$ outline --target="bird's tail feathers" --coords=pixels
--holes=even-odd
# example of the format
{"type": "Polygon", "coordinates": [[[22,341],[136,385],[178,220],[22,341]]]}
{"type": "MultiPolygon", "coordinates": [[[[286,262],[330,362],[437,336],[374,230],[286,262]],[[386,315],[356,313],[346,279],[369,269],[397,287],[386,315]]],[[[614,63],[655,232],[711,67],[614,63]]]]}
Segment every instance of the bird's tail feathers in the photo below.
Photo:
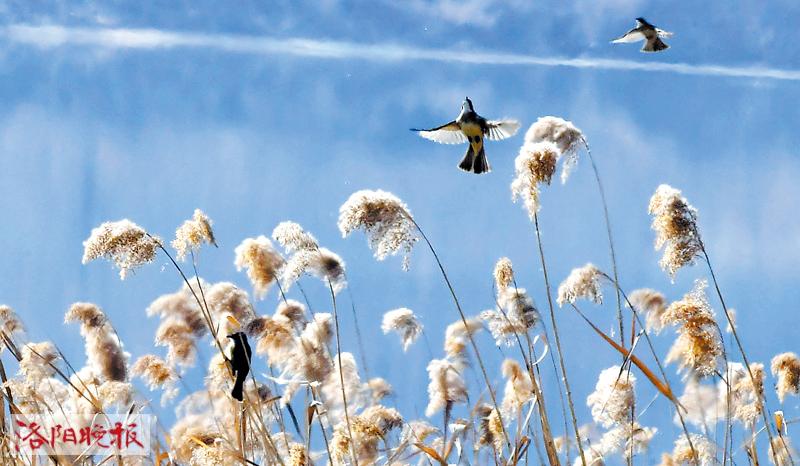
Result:
{"type": "Polygon", "coordinates": [[[479,152],[476,156],[473,165],[473,173],[478,174],[487,173],[491,171],[491,168],[488,162],[483,146],[482,145],[479,152]]]}
{"type": "Polygon", "coordinates": [[[466,153],[464,157],[461,161],[458,166],[462,170],[468,172],[472,172],[473,162],[474,164],[475,154],[471,144],[469,144],[466,153]]]}
{"type": "Polygon", "coordinates": [[[658,37],[652,41],[647,41],[642,49],[643,52],[656,52],[664,50],[670,47],[659,38],[658,37]]]}
{"type": "Polygon", "coordinates": [[[464,157],[459,164],[459,168],[464,171],[479,174],[490,172],[491,168],[485,154],[484,146],[481,144],[477,155],[472,144],[470,144],[464,157]]]}
{"type": "Polygon", "coordinates": [[[243,385],[246,377],[237,377],[236,379],[231,393],[231,397],[239,401],[243,401],[243,385]]]}

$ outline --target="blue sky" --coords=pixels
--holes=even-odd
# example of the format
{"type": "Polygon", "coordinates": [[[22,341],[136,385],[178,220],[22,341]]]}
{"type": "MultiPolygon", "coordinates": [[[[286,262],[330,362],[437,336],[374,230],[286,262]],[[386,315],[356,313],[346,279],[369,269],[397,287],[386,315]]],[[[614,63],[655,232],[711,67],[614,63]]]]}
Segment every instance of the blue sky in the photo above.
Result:
{"type": "MultiPolygon", "coordinates": [[[[699,267],[680,271],[674,285],[660,269],[646,210],[650,194],[663,181],[681,189],[700,212],[701,228],[728,300],[736,310],[752,360],[767,362],[777,352],[796,350],[797,263],[800,259],[800,220],[793,213],[800,198],[797,121],[800,51],[784,38],[800,18],[800,6],[792,2],[671,2],[654,3],[637,0],[559,2],[414,0],[346,3],[332,0],[318,3],[292,2],[222,4],[208,1],[173,3],[20,2],[3,5],[0,61],[0,210],[4,219],[0,234],[0,299],[22,314],[32,339],[54,339],[75,361],[83,357],[78,328],[61,327],[63,313],[74,300],[95,301],[108,312],[134,357],[150,351],[156,322],[143,314],[150,300],[181,285],[164,259],[122,282],[106,263],[81,265],[82,242],[97,223],[126,217],[167,238],[199,206],[214,220],[220,248],[201,252],[201,274],[210,281],[229,280],[249,289],[245,276],[233,268],[233,249],[244,237],[270,233],[280,220],[296,220],[345,259],[368,351],[370,375],[382,375],[395,385],[402,412],[424,411],[428,351],[419,343],[404,358],[396,338],[379,333],[382,312],[405,305],[421,315],[436,356],[445,326],[457,318],[432,258],[420,247],[413,253],[411,271],[402,272],[399,259],[375,262],[362,236],[342,239],[335,225],[339,207],[355,189],[385,189],[403,198],[438,249],[468,314],[491,307],[491,270],[499,256],[512,258],[520,285],[529,289],[542,310],[546,304],[532,226],[520,206],[511,204],[509,186],[521,135],[486,147],[494,172],[484,176],[466,175],[455,168],[465,148],[437,145],[413,135],[407,128],[441,124],[453,118],[467,94],[484,117],[517,117],[525,128],[539,116],[556,115],[573,121],[589,139],[606,187],[624,287],[654,287],[677,300],[704,271],[699,267]],[[630,28],[638,15],[675,34],[666,53],[645,56],[636,45],[607,43],[630,28]]],[[[551,277],[559,283],[572,268],[590,261],[610,270],[599,203],[587,159],[566,183],[545,189],[541,218],[551,277]]],[[[582,420],[590,419],[584,404],[599,371],[619,360],[572,314],[560,310],[566,355],[582,420]]],[[[660,427],[653,454],[668,448],[678,431],[666,420],[667,403],[660,399],[643,423],[660,427]]],[[[603,329],[613,329],[613,308],[582,306],[603,329]]],[[[306,286],[318,311],[329,311],[324,288],[310,280],[306,286]]],[[[498,383],[500,355],[485,335],[481,337],[498,383]]],[[[345,349],[356,351],[349,315],[345,319],[345,349]]],[[[273,312],[275,294],[256,304],[261,312],[273,312]]],[[[640,381],[640,400],[649,401],[652,390],[640,381]]],[[[658,342],[665,353],[671,339],[664,335],[658,342]]]]}

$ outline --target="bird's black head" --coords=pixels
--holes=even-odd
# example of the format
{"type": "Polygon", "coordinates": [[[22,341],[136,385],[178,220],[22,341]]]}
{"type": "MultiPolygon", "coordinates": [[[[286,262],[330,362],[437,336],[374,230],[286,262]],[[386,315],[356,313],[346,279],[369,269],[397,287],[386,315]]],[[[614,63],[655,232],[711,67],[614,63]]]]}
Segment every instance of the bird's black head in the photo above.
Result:
{"type": "Polygon", "coordinates": [[[235,340],[239,340],[243,338],[244,337],[244,333],[242,332],[235,332],[235,333],[227,335],[227,339],[228,338],[235,340]]]}
{"type": "Polygon", "coordinates": [[[650,23],[646,22],[648,21],[642,17],[637,17],[639,18],[636,18],[637,23],[644,26],[651,26],[650,23]]]}
{"type": "Polygon", "coordinates": [[[472,102],[469,98],[470,97],[465,97],[465,101],[462,105],[462,110],[469,111],[474,111],[474,108],[472,102]]]}

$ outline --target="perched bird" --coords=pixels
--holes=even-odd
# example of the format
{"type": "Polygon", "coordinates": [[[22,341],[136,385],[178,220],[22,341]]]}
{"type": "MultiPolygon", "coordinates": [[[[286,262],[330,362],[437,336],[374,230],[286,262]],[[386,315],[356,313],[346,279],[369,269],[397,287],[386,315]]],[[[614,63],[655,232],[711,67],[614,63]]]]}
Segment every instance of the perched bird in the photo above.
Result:
{"type": "Polygon", "coordinates": [[[512,136],[518,131],[520,124],[515,120],[486,120],[475,112],[471,100],[467,97],[462,105],[461,112],[455,120],[441,126],[430,129],[411,129],[417,132],[423,137],[432,141],[445,144],[458,144],[468,142],[469,144],[466,154],[458,166],[462,170],[479,174],[491,171],[484,149],[484,137],[493,140],[501,140],[512,136]]]}
{"type": "Polygon", "coordinates": [[[629,43],[644,40],[646,41],[641,50],[643,52],[658,52],[670,47],[660,39],[663,37],[672,37],[672,33],[660,29],[649,23],[643,18],[640,17],[636,19],[636,27],[632,29],[622,36],[612,41],[612,43],[629,43]]]}
{"type": "Polygon", "coordinates": [[[233,340],[234,344],[229,361],[231,369],[235,378],[235,382],[231,394],[232,398],[243,402],[243,385],[250,370],[250,366],[252,351],[246,336],[243,332],[237,332],[226,336],[233,340]]]}

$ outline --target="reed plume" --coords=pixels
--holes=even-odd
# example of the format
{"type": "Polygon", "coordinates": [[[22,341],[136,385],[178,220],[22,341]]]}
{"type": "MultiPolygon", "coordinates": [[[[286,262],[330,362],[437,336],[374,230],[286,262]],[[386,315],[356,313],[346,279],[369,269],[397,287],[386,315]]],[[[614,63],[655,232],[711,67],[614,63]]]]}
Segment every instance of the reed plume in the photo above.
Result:
{"type": "Polygon", "coordinates": [[[655,249],[659,250],[663,248],[664,252],[659,264],[672,278],[680,268],[694,263],[702,249],[702,244],[697,233],[697,210],[682,196],[680,191],[665,184],[661,184],[650,199],[648,211],[653,218],[651,227],[656,233],[655,249]]]}
{"type": "Polygon", "coordinates": [[[789,466],[794,464],[793,457],[797,455],[797,453],[793,447],[790,438],[783,436],[779,436],[773,438],[770,442],[768,449],[768,455],[770,462],[776,466],[789,466]]]}
{"type": "Polygon", "coordinates": [[[384,334],[392,332],[397,333],[400,337],[403,348],[406,352],[423,331],[423,327],[411,309],[403,308],[388,311],[384,314],[381,328],[384,334]]]}
{"type": "Polygon", "coordinates": [[[392,194],[381,190],[364,190],[353,193],[341,207],[339,217],[338,226],[344,238],[359,228],[365,232],[370,246],[377,260],[383,260],[389,255],[403,254],[403,269],[408,270],[411,250],[418,239],[410,211],[406,205],[398,198],[392,194]]]}
{"type": "Polygon", "coordinates": [[[580,298],[584,298],[598,304],[602,304],[603,297],[600,285],[600,280],[603,274],[593,264],[589,263],[582,267],[573,269],[568,277],[559,285],[558,292],[557,302],[561,307],[565,303],[573,303],[580,298]]]}
{"type": "Polygon", "coordinates": [[[678,336],[670,350],[666,362],[678,362],[680,367],[701,378],[714,375],[719,370],[720,360],[723,354],[723,348],[714,314],[708,302],[705,292],[707,284],[704,280],[697,280],[693,290],[688,293],[680,300],[672,303],[661,316],[663,325],[677,326],[678,336]]]}
{"type": "Polygon", "coordinates": [[[523,145],[515,161],[515,177],[511,185],[512,199],[515,203],[520,198],[525,206],[531,220],[540,208],[540,184],[549,185],[556,168],[556,164],[561,154],[557,147],[553,144],[548,142],[537,142],[523,145]]]}
{"type": "Polygon", "coordinates": [[[262,235],[255,238],[248,238],[244,240],[235,248],[235,259],[234,263],[239,271],[245,269],[253,287],[256,298],[263,298],[278,275],[279,271],[284,266],[284,260],[274,248],[270,240],[262,235]]]}
{"type": "Polygon", "coordinates": [[[130,355],[123,350],[122,344],[101,309],[93,303],[79,303],[72,305],[65,315],[64,323],[78,322],[82,325],[80,331],[85,341],[87,359],[94,370],[102,376],[104,380],[124,382],[128,380],[127,363],[130,355]]]}
{"type": "Polygon", "coordinates": [[[0,305],[0,328],[6,335],[11,336],[18,334],[24,333],[25,328],[17,313],[8,305],[0,305]]]}
{"type": "Polygon", "coordinates": [[[634,390],[636,379],[634,375],[629,373],[619,376],[623,372],[619,366],[613,366],[603,370],[600,374],[594,391],[587,398],[587,404],[591,409],[592,416],[595,422],[605,427],[629,423],[631,410],[634,403],[634,390]]]}
{"type": "Polygon", "coordinates": [[[532,143],[549,142],[556,145],[560,154],[565,158],[562,165],[561,182],[565,183],[571,172],[577,165],[578,160],[577,153],[584,138],[582,133],[573,123],[558,117],[551,116],[539,117],[536,122],[530,126],[525,135],[525,143],[532,143]]]}
{"type": "Polygon", "coordinates": [[[771,361],[771,373],[778,378],[776,389],[777,394],[781,403],[783,403],[787,394],[792,394],[797,395],[800,391],[800,359],[794,352],[787,352],[776,355],[771,361]]]}
{"type": "Polygon", "coordinates": [[[429,362],[427,369],[430,380],[428,387],[428,392],[429,402],[425,412],[426,416],[431,417],[443,409],[449,404],[466,402],[467,396],[467,391],[466,384],[458,367],[453,363],[446,359],[434,359],[429,362]]]}
{"type": "Polygon", "coordinates": [[[514,279],[513,265],[510,259],[506,257],[502,257],[496,262],[493,274],[498,294],[504,291],[513,283],[514,279]]]}
{"type": "Polygon", "coordinates": [[[154,261],[157,251],[161,244],[160,239],[150,235],[142,228],[129,220],[124,219],[116,222],[106,222],[93,229],[88,238],[83,242],[84,250],[82,261],[84,265],[98,258],[104,258],[114,263],[119,269],[120,278],[124,280],[130,272],[143,265],[154,261]]]}
{"type": "Polygon", "coordinates": [[[640,313],[644,314],[646,330],[652,333],[659,334],[664,328],[662,317],[667,308],[667,304],[664,295],[657,291],[650,289],[637,289],[630,293],[629,300],[635,310],[640,313]]]}
{"type": "Polygon", "coordinates": [[[508,287],[500,293],[497,299],[498,308],[484,311],[479,316],[487,325],[498,346],[504,345],[509,346],[513,345],[519,335],[525,335],[527,331],[535,327],[541,319],[539,312],[524,288],[514,288],[508,287]]]}
{"type": "Polygon", "coordinates": [[[130,369],[131,375],[137,376],[144,380],[150,390],[163,389],[165,392],[162,398],[162,404],[168,400],[172,399],[178,394],[177,385],[178,377],[173,368],[168,365],[167,362],[155,355],[147,354],[137,359],[130,369]]]}
{"type": "Polygon", "coordinates": [[[184,260],[190,251],[196,252],[204,242],[217,247],[216,240],[212,228],[212,222],[205,213],[199,209],[195,209],[192,219],[186,220],[182,225],[178,227],[175,233],[175,238],[171,243],[172,247],[176,250],[176,256],[178,260],[184,260]]]}

